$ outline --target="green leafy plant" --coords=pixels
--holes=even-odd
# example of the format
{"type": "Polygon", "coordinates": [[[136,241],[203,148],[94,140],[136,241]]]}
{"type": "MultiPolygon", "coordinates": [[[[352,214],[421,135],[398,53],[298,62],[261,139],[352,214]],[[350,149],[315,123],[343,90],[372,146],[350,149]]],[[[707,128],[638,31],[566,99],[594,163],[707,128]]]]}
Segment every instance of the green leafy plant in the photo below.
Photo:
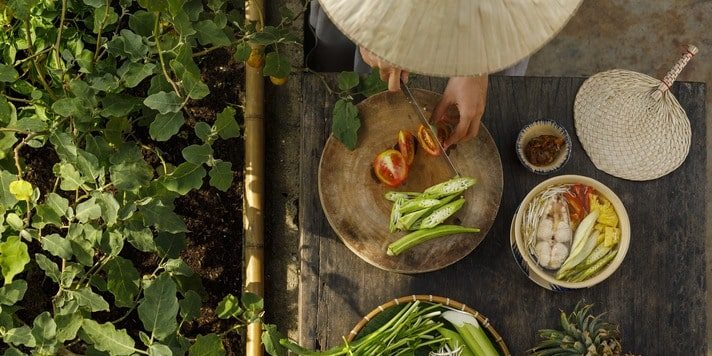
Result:
{"type": "MultiPolygon", "coordinates": [[[[230,8],[224,0],[60,0],[0,0],[0,149],[0,268],[4,281],[0,291],[0,334],[7,355],[33,354],[44,355],[73,352],[116,355],[225,354],[221,339],[262,317],[262,300],[248,293],[241,300],[229,294],[216,308],[217,316],[233,323],[226,330],[202,335],[183,335],[183,324],[199,317],[204,291],[199,278],[179,255],[186,245],[187,226],[174,209],[177,198],[203,186],[203,181],[224,192],[231,187],[234,174],[231,163],[215,157],[213,143],[239,137],[238,104],[227,105],[212,122],[195,121],[186,105],[209,95],[210,89],[202,79],[197,59],[215,50],[229,48],[239,57],[248,40],[282,43],[264,39],[283,32],[281,26],[256,31],[254,23],[244,23],[243,10],[230,8]],[[36,149],[52,165],[53,178],[51,182],[32,180],[25,158],[36,149]],[[159,144],[179,135],[194,135],[202,142],[182,148],[182,159],[167,159],[159,144]],[[32,290],[41,288],[51,293],[51,300],[37,300],[32,290]],[[152,262],[138,266],[137,253],[152,262]],[[26,303],[42,306],[28,311],[26,303]],[[193,130],[184,130],[189,121],[193,130]]],[[[281,74],[283,61],[267,58],[266,71],[281,74]]]]}
{"type": "Polygon", "coordinates": [[[349,149],[352,150],[356,148],[358,140],[358,131],[361,125],[358,115],[358,110],[354,103],[357,97],[367,97],[385,90],[387,87],[386,83],[381,80],[377,68],[368,75],[362,78],[355,72],[351,72],[347,71],[339,73],[337,77],[337,89],[332,89],[324,80],[323,82],[330,94],[335,95],[339,98],[336,102],[332,112],[332,134],[349,149]]]}

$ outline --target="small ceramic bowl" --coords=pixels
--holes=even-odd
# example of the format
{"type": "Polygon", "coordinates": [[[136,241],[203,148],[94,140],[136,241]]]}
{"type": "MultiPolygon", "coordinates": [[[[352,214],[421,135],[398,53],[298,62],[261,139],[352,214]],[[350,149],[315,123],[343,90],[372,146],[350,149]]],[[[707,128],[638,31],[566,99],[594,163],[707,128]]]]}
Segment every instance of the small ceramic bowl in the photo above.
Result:
{"type": "Polygon", "coordinates": [[[550,174],[560,169],[567,163],[570,158],[572,148],[571,139],[568,133],[562,126],[555,122],[550,120],[540,120],[531,123],[524,127],[519,133],[516,143],[516,150],[517,156],[521,163],[530,171],[537,174],[550,174]],[[525,149],[528,143],[534,138],[543,135],[550,135],[555,136],[564,140],[564,145],[560,150],[554,160],[550,164],[542,166],[536,165],[529,161],[525,154],[525,149]]]}
{"type": "Polygon", "coordinates": [[[524,273],[534,282],[544,288],[554,291],[566,291],[591,287],[603,281],[613,274],[621,264],[626,255],[630,243],[631,229],[628,214],[623,204],[616,194],[605,185],[591,178],[577,175],[562,175],[545,180],[530,191],[523,200],[515,213],[511,227],[510,234],[511,249],[516,262],[524,273]],[[620,241],[617,246],[618,252],[611,262],[607,265],[598,274],[580,282],[568,282],[555,279],[551,273],[544,271],[529,253],[521,231],[522,227],[523,213],[535,196],[547,188],[552,186],[566,184],[574,184],[579,183],[590,186],[611,202],[618,216],[621,233],[620,241]]]}

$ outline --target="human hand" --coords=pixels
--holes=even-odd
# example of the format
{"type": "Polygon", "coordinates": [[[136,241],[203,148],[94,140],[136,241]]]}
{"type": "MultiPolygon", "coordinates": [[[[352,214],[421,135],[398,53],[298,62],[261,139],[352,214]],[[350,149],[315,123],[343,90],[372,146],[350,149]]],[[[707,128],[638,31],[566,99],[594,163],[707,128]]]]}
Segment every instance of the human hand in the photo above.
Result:
{"type": "Polygon", "coordinates": [[[400,79],[407,83],[408,79],[408,72],[399,68],[395,67],[390,63],[379,58],[363,47],[358,47],[364,62],[370,66],[379,68],[380,77],[383,81],[388,83],[388,90],[392,92],[400,91],[400,79]]]}
{"type": "Polygon", "coordinates": [[[440,101],[435,108],[431,117],[431,122],[449,122],[448,110],[452,105],[456,106],[459,112],[459,121],[452,132],[443,143],[443,147],[446,149],[451,145],[466,139],[475,137],[479,130],[481,118],[485,109],[488,79],[487,75],[471,77],[454,77],[450,78],[440,101]]]}

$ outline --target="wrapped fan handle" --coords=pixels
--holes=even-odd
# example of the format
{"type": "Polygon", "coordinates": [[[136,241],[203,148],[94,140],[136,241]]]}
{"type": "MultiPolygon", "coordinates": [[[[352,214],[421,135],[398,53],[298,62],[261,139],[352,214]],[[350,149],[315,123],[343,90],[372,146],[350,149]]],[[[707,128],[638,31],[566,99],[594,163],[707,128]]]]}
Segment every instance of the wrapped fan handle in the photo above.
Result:
{"type": "Polygon", "coordinates": [[[659,100],[662,96],[665,91],[669,90],[673,83],[684,68],[693,56],[698,53],[698,48],[693,45],[687,45],[685,48],[685,52],[682,56],[667,74],[666,74],[661,83],[652,94],[652,95],[655,100],[659,100]]]}

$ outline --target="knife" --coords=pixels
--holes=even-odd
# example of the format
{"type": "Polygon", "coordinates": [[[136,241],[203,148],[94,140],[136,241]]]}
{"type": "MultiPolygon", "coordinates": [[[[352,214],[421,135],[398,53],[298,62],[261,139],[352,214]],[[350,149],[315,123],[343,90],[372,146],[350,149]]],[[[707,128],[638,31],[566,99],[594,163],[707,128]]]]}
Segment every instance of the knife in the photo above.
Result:
{"type": "Polygon", "coordinates": [[[452,170],[456,176],[460,176],[459,172],[454,165],[438,138],[437,132],[433,125],[431,125],[429,121],[426,117],[421,107],[418,103],[410,89],[406,83],[401,79],[401,85],[406,96],[408,100],[415,108],[419,118],[421,122],[428,130],[431,136],[437,144],[444,157],[452,170]]]}

